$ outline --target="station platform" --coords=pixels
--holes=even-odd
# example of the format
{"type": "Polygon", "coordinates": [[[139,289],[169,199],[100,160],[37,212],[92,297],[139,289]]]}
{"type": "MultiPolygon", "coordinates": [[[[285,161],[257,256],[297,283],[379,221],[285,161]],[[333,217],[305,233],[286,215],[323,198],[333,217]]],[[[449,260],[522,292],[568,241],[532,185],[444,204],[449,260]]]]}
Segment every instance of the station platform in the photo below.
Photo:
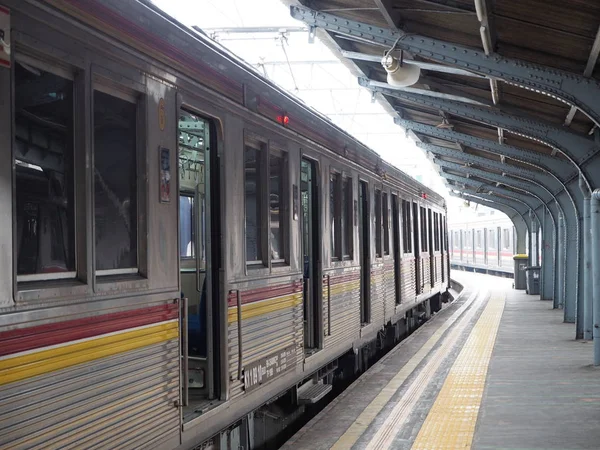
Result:
{"type": "Polygon", "coordinates": [[[283,445],[285,450],[312,449],[415,449],[423,450],[446,449],[600,449],[600,371],[590,366],[592,343],[573,340],[574,325],[563,323],[563,311],[553,310],[551,303],[512,289],[512,280],[485,275],[454,271],[453,277],[466,287],[458,298],[380,360],[283,445]]]}

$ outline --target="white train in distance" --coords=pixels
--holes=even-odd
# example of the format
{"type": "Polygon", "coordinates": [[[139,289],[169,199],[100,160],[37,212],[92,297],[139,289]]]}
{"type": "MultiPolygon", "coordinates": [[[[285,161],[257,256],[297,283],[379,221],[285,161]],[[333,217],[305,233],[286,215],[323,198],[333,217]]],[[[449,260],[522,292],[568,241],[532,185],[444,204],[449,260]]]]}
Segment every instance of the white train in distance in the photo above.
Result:
{"type": "Polygon", "coordinates": [[[516,252],[516,234],[512,221],[504,214],[498,211],[478,205],[473,204],[469,207],[465,204],[458,209],[458,213],[449,213],[449,251],[451,268],[509,277],[513,277],[514,269],[513,257],[516,252]]]}

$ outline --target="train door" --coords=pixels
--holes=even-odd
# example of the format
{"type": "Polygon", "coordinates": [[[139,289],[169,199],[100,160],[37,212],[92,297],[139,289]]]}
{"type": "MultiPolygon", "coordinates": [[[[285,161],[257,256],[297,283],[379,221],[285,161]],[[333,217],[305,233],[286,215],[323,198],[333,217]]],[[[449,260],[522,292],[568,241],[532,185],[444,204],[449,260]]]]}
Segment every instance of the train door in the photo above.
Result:
{"type": "Polygon", "coordinates": [[[316,163],[311,160],[303,158],[301,162],[301,194],[302,238],[304,269],[304,295],[303,299],[304,311],[304,343],[305,351],[310,352],[316,350],[320,346],[319,320],[321,308],[320,293],[320,253],[321,241],[320,232],[319,195],[317,179],[318,175],[316,163]]]}
{"type": "Polygon", "coordinates": [[[370,214],[368,192],[368,186],[365,181],[359,180],[359,252],[361,269],[360,284],[361,324],[366,324],[370,322],[370,228],[370,214]]]}
{"type": "Polygon", "coordinates": [[[418,204],[413,202],[413,225],[414,245],[415,267],[415,281],[416,295],[422,294],[421,275],[421,260],[420,256],[421,246],[421,241],[422,235],[420,231],[420,226],[426,226],[420,222],[422,222],[422,218],[419,212],[419,208],[418,204]]]}
{"type": "Polygon", "coordinates": [[[400,223],[399,204],[399,200],[397,195],[392,194],[392,216],[393,248],[394,268],[395,290],[395,304],[401,304],[401,272],[400,268],[401,264],[400,235],[400,223]]]}
{"type": "Polygon", "coordinates": [[[430,282],[430,286],[432,289],[436,282],[435,275],[435,257],[433,237],[433,227],[432,225],[433,221],[432,216],[432,212],[429,207],[427,210],[427,233],[426,238],[428,241],[429,263],[430,282]]]}
{"type": "Polygon", "coordinates": [[[184,356],[183,364],[184,396],[192,402],[213,399],[218,392],[219,325],[218,278],[219,261],[218,246],[219,215],[218,208],[219,200],[217,155],[212,155],[211,147],[216,148],[214,144],[216,131],[214,124],[182,108],[179,112],[178,131],[179,214],[179,242],[181,295],[186,301],[183,336],[184,356]],[[211,239],[212,233],[216,233],[215,239],[211,239]]]}
{"type": "Polygon", "coordinates": [[[440,214],[438,217],[439,221],[439,226],[438,230],[439,234],[440,252],[442,256],[441,259],[441,280],[443,284],[445,281],[445,275],[447,263],[447,259],[449,256],[448,247],[448,243],[446,237],[446,224],[445,217],[440,214]]]}

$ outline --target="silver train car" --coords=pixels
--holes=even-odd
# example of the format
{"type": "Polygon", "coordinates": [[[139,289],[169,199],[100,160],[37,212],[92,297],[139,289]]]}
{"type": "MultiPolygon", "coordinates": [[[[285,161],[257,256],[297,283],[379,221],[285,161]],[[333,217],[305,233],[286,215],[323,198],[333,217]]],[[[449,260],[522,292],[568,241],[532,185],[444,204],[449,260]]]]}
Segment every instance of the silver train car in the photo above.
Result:
{"type": "Polygon", "coordinates": [[[499,217],[492,215],[477,217],[470,221],[454,222],[449,225],[449,245],[450,263],[452,268],[511,277],[514,271],[514,262],[513,257],[516,251],[516,238],[514,226],[508,217],[499,217]]]}
{"type": "Polygon", "coordinates": [[[378,155],[269,82],[202,33],[187,28],[145,2],[114,0],[0,0],[0,245],[0,449],[62,448],[192,448],[213,443],[220,448],[251,448],[251,427],[257,410],[282,399],[293,405],[320,399],[340,370],[357,370],[386,339],[392,341],[441,306],[450,280],[445,202],[443,198],[380,159],[378,155]]]}

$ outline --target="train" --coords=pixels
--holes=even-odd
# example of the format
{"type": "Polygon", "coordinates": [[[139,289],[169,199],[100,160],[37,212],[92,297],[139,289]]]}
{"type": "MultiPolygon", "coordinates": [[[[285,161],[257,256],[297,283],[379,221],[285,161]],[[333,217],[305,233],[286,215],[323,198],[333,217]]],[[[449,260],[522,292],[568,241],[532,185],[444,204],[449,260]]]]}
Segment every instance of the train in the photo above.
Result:
{"type": "MultiPolygon", "coordinates": [[[[449,223],[449,251],[451,268],[495,275],[510,277],[514,276],[514,262],[513,257],[516,252],[516,232],[513,224],[507,216],[501,213],[487,210],[479,215],[460,214],[460,218],[449,223]]],[[[486,209],[482,207],[482,211],[486,209]]]]}
{"type": "Polygon", "coordinates": [[[450,281],[446,203],[444,198],[382,160],[380,156],[265,78],[200,31],[188,28],[144,0],[0,0],[0,207],[0,417],[0,447],[4,449],[63,448],[257,448],[273,437],[267,434],[301,406],[316,403],[330,392],[335,381],[361,371],[383,347],[392,345],[448,302],[450,281]]]}

